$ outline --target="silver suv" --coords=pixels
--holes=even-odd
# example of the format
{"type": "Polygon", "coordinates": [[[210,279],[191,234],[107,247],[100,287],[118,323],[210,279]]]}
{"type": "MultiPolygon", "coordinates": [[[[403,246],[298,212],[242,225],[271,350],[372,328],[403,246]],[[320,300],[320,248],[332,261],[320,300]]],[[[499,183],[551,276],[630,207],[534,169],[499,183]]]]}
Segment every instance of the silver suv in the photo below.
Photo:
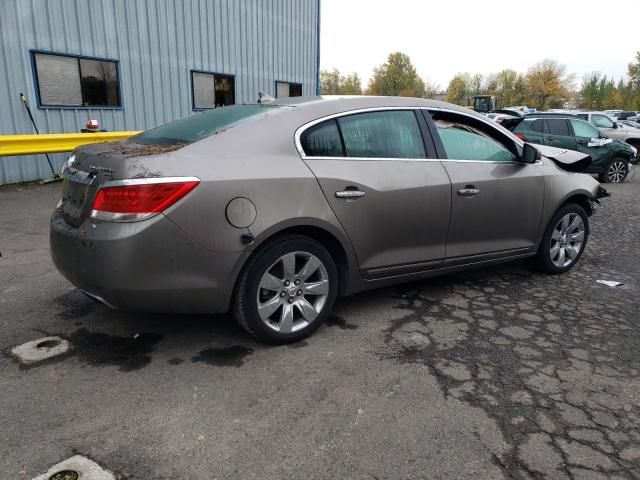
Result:
{"type": "Polygon", "coordinates": [[[629,144],[640,150],[640,130],[626,127],[619,124],[604,112],[580,112],[576,115],[587,121],[601,130],[606,135],[610,138],[628,143],[629,144]]]}

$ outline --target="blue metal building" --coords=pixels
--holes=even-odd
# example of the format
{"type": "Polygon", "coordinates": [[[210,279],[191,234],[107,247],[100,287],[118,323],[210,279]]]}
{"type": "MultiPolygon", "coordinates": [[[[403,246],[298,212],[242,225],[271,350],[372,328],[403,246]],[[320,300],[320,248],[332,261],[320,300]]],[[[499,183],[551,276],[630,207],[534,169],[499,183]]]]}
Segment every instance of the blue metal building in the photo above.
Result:
{"type": "MultiPolygon", "coordinates": [[[[101,127],[110,131],[147,129],[204,109],[232,103],[256,102],[259,89],[275,96],[316,95],[319,87],[319,52],[320,0],[2,0],[0,19],[0,134],[35,133],[19,95],[25,93],[41,133],[78,132],[91,119],[98,120],[101,127]]],[[[0,184],[34,180],[52,176],[44,155],[13,157],[0,157],[0,184]]],[[[50,155],[57,169],[67,154],[50,155]]]]}

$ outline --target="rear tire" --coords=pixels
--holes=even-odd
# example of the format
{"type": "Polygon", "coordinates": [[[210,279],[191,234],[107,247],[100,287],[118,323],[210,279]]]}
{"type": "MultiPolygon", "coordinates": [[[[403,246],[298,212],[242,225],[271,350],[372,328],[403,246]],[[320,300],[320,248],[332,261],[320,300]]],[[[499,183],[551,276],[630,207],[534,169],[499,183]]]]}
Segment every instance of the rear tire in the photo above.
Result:
{"type": "Polygon", "coordinates": [[[285,344],[299,341],[313,333],[332,311],[338,289],[338,276],[335,263],[331,255],[323,245],[309,237],[298,235],[288,235],[279,238],[265,245],[251,258],[240,276],[234,299],[233,313],[240,326],[260,341],[273,344],[285,344]]]}
{"type": "Polygon", "coordinates": [[[537,266],[542,271],[549,274],[556,274],[563,273],[571,269],[578,261],[585,249],[589,234],[588,217],[583,207],[573,202],[562,207],[554,214],[546,229],[541,242],[536,259],[537,266]]]}
{"type": "Polygon", "coordinates": [[[605,171],[599,174],[599,181],[602,183],[620,183],[624,181],[629,171],[629,163],[628,161],[618,157],[611,160],[607,166],[605,171]]]}

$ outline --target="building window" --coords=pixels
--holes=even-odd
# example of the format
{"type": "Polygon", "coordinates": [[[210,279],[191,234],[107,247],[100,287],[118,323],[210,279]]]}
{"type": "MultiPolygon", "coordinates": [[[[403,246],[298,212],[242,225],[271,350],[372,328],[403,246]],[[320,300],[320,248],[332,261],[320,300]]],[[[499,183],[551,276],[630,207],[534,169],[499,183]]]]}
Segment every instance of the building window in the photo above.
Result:
{"type": "Polygon", "coordinates": [[[116,108],[121,107],[119,88],[118,62],[113,60],[106,60],[87,57],[37,52],[32,52],[39,106],[48,107],[105,107],[116,108]]]}
{"type": "Polygon", "coordinates": [[[276,97],[279,98],[297,97],[302,96],[302,84],[296,83],[284,82],[276,81],[276,97]]]}
{"type": "Polygon", "coordinates": [[[233,75],[228,75],[206,72],[197,71],[191,70],[192,82],[192,86],[193,110],[200,110],[235,104],[235,79],[233,75]]]}

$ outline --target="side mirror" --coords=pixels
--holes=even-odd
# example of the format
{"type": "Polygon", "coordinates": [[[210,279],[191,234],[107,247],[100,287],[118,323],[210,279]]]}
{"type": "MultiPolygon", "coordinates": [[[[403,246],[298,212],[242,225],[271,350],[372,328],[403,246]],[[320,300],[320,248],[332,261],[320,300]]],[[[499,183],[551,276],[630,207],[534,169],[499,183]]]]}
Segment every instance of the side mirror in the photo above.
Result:
{"type": "Polygon", "coordinates": [[[619,128],[619,126],[617,122],[613,122],[613,127],[611,127],[615,129],[619,128]]]}
{"type": "Polygon", "coordinates": [[[523,147],[523,152],[520,160],[524,163],[531,164],[536,162],[536,161],[541,159],[541,152],[536,148],[532,145],[526,142],[523,147]]]}

